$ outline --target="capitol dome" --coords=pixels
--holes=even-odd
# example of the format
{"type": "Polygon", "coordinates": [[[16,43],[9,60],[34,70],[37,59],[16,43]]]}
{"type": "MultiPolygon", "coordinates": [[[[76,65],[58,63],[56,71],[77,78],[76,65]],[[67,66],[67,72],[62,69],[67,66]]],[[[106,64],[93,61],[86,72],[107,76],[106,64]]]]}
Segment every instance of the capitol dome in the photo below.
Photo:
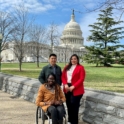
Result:
{"type": "MultiPolygon", "coordinates": [[[[78,23],[74,21],[71,20],[65,27],[64,30],[73,29],[81,30],[80,29],[80,27],[78,23]]],[[[72,15],[72,17],[73,17],[73,16],[72,15]]]]}
{"type": "Polygon", "coordinates": [[[62,33],[61,39],[61,43],[60,46],[65,46],[66,47],[67,46],[76,48],[80,49],[78,48],[83,47],[84,38],[82,36],[82,32],[79,25],[75,20],[74,11],[72,12],[74,13],[72,13],[70,22],[66,24],[64,29],[62,33]]]}

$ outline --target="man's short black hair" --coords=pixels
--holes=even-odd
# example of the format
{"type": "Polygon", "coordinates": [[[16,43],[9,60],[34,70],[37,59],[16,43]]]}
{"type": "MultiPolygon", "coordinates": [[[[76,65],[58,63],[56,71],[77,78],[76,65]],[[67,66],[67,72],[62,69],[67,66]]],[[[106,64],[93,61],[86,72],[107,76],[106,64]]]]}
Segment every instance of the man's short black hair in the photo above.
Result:
{"type": "Polygon", "coordinates": [[[53,56],[57,58],[57,55],[53,53],[49,55],[49,59],[52,55],[53,56]]]}

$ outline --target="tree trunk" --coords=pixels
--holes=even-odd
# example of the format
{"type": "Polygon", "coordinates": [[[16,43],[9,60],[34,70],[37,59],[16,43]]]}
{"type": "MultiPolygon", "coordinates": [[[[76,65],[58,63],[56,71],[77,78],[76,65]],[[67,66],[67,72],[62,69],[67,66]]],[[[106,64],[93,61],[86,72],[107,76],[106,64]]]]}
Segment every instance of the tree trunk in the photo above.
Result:
{"type": "Polygon", "coordinates": [[[20,61],[19,61],[19,71],[23,71],[21,69],[22,62],[20,61]]]}
{"type": "Polygon", "coordinates": [[[98,61],[96,64],[96,67],[98,67],[98,61]]]}
{"type": "Polygon", "coordinates": [[[37,66],[39,69],[39,57],[37,57],[37,66]]]}
{"type": "Polygon", "coordinates": [[[104,65],[106,67],[112,67],[111,64],[105,62],[104,65]]]}

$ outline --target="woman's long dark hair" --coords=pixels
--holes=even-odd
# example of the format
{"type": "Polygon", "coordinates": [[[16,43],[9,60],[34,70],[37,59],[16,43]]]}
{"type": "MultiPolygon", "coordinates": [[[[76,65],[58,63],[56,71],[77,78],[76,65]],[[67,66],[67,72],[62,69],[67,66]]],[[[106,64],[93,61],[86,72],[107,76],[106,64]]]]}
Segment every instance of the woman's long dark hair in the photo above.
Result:
{"type": "Polygon", "coordinates": [[[66,71],[70,69],[72,65],[71,61],[72,57],[76,57],[78,62],[77,63],[77,64],[81,64],[79,62],[79,58],[77,54],[74,54],[70,57],[68,65],[66,68],[66,71]]]}
{"type": "Polygon", "coordinates": [[[48,83],[48,79],[51,74],[53,76],[55,80],[55,85],[54,83],[55,89],[55,100],[59,100],[58,99],[60,92],[60,88],[57,83],[56,80],[56,75],[54,73],[50,73],[47,77],[47,81],[48,83]]]}

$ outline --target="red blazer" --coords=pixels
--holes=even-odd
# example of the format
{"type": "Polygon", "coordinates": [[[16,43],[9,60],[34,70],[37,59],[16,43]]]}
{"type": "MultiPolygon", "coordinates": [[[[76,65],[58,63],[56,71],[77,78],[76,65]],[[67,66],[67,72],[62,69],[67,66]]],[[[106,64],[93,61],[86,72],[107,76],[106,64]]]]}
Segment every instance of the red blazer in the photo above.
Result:
{"type": "MultiPolygon", "coordinates": [[[[84,84],[83,84],[85,77],[85,70],[83,66],[79,64],[80,65],[77,65],[73,72],[72,77],[71,83],[75,88],[73,91],[73,95],[75,96],[79,95],[84,94],[84,84]]],[[[67,84],[67,74],[66,67],[68,66],[66,66],[63,71],[62,74],[62,81],[63,85],[67,84]]],[[[66,90],[64,89],[65,94],[66,92],[66,90]]]]}

